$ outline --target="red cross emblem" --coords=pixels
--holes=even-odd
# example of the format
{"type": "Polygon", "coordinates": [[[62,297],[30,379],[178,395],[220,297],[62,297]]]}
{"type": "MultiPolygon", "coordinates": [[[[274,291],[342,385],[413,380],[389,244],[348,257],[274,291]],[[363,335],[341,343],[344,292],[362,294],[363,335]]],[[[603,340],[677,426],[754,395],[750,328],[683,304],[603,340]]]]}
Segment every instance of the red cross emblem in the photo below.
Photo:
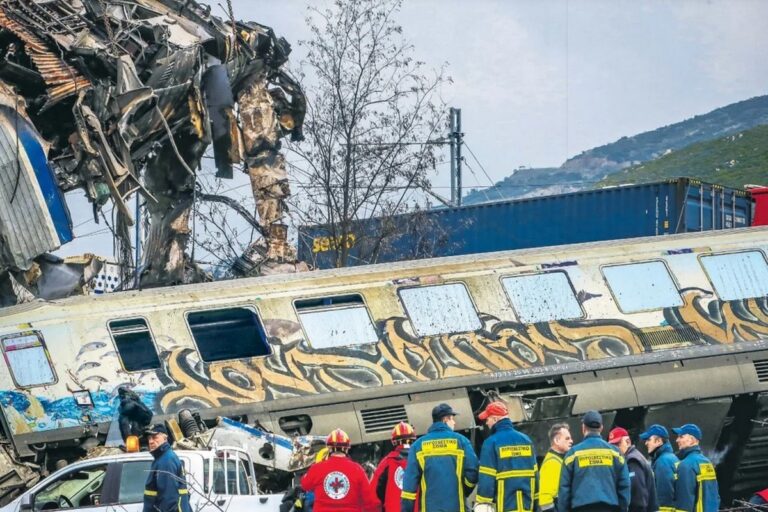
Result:
{"type": "Polygon", "coordinates": [[[348,478],[344,473],[337,471],[333,471],[326,476],[323,483],[324,492],[332,499],[337,500],[343,499],[349,493],[350,487],[350,482],[348,478]]]}

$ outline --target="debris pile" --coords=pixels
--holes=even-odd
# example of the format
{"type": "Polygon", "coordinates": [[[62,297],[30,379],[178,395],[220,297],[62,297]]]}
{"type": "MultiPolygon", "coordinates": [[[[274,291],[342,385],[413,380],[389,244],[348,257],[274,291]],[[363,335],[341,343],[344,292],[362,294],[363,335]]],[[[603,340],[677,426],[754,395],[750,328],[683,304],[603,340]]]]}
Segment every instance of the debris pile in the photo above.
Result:
{"type": "Polygon", "coordinates": [[[190,0],[5,0],[0,3],[0,243],[0,267],[25,286],[23,275],[39,255],[73,239],[72,225],[61,193],[82,188],[96,213],[111,199],[117,212],[115,234],[121,248],[121,264],[142,267],[141,286],[156,286],[197,281],[205,278],[185,252],[190,234],[189,219],[197,184],[197,171],[206,148],[212,145],[218,177],[232,177],[234,167],[242,164],[249,175],[257,206],[262,245],[248,249],[278,266],[296,260],[287,242],[283,216],[289,190],[280,139],[301,140],[306,101],[298,84],[282,69],[292,48],[269,28],[258,23],[235,21],[230,7],[227,20],[212,15],[209,7],[190,0]],[[136,220],[126,200],[136,192],[143,196],[150,219],[143,261],[133,263],[129,228],[136,220]]]}

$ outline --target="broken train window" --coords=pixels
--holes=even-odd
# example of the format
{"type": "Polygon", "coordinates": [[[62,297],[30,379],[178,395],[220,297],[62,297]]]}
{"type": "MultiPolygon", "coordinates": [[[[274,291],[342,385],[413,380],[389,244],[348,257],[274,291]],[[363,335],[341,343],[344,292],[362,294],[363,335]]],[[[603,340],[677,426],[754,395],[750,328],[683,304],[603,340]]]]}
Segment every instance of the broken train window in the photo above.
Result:
{"type": "Polygon", "coordinates": [[[213,362],[226,360],[266,356],[271,354],[271,348],[267,340],[265,332],[255,311],[244,307],[189,312],[187,316],[187,321],[201,357],[206,362],[213,362]]]}
{"type": "Polygon", "coordinates": [[[426,286],[407,288],[401,288],[398,292],[415,331],[420,337],[459,332],[470,332],[478,330],[483,327],[468,291],[463,283],[453,283],[451,284],[426,286]]]}
{"type": "Polygon", "coordinates": [[[108,323],[109,330],[115,343],[119,357],[126,371],[130,372],[157,369],[161,366],[153,340],[152,334],[146,322],[142,317],[133,319],[115,320],[108,323]]]}
{"type": "Polygon", "coordinates": [[[664,261],[648,261],[643,262],[619,265],[606,266],[602,268],[603,274],[613,295],[622,313],[634,313],[682,306],[683,302],[677,287],[664,261]]]}
{"type": "Polygon", "coordinates": [[[29,331],[6,336],[0,338],[4,357],[16,385],[20,387],[28,387],[51,384],[57,380],[41,333],[37,331],[29,331]]]}
{"type": "Polygon", "coordinates": [[[362,297],[358,293],[349,295],[296,300],[294,305],[310,346],[316,349],[374,343],[378,342],[378,335],[362,297]]]}
{"type": "Polygon", "coordinates": [[[560,271],[546,273],[522,275],[502,278],[502,282],[519,320],[523,323],[533,323],[582,318],[584,314],[566,272],[560,271]]]}
{"type": "Polygon", "coordinates": [[[768,265],[764,256],[759,250],[743,252],[702,256],[701,262],[717,293],[721,300],[727,301],[763,297],[768,296],[768,265]]]}

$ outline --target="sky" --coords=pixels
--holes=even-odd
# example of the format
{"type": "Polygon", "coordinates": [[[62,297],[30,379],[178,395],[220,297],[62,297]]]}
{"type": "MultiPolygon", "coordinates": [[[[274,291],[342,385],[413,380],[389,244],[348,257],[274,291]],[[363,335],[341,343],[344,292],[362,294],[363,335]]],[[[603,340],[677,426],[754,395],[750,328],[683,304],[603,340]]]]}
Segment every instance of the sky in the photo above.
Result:
{"type": "MultiPolygon", "coordinates": [[[[728,104],[768,93],[768,67],[763,63],[768,50],[768,0],[492,0],[405,0],[397,19],[414,48],[415,56],[436,69],[445,63],[453,82],[441,92],[447,104],[461,109],[465,142],[480,162],[469,159],[474,175],[468,170],[464,177],[465,188],[486,186],[509,175],[515,168],[558,166],[568,158],[596,146],[702,114],[728,104]],[[481,164],[491,179],[479,170],[481,164]]],[[[235,17],[268,25],[292,44],[291,67],[301,65],[303,49],[298,42],[309,38],[306,0],[232,0],[235,17]]],[[[83,237],[58,251],[63,255],[91,252],[111,257],[112,236],[90,220],[90,208],[83,200],[81,191],[67,195],[77,235],[83,237]]],[[[438,167],[432,180],[437,192],[447,197],[450,180],[447,164],[438,167]]],[[[224,15],[219,3],[212,2],[214,14],[224,15]]],[[[312,1],[311,5],[322,10],[328,1],[312,1]]],[[[244,176],[236,177],[233,188],[246,182],[244,176]]]]}

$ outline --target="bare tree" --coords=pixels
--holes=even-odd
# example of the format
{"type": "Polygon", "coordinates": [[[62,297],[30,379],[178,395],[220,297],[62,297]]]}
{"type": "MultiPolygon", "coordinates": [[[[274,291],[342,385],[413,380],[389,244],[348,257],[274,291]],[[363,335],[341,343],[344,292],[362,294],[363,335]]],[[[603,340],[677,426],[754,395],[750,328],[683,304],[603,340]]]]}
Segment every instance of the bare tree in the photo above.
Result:
{"type": "MultiPolygon", "coordinates": [[[[439,99],[440,87],[450,80],[445,74],[445,67],[430,72],[424,63],[414,59],[413,50],[395,19],[402,0],[336,0],[328,10],[311,9],[307,20],[312,32],[312,39],[300,42],[306,49],[306,57],[301,63],[300,81],[307,94],[307,112],[305,120],[305,142],[290,147],[296,157],[289,164],[297,182],[293,205],[293,219],[300,224],[323,224],[327,226],[336,267],[347,266],[352,244],[363,240],[349,236],[356,221],[372,217],[387,218],[407,210],[422,199],[430,186],[428,177],[435,164],[434,146],[427,143],[442,135],[445,123],[445,106],[439,99]]],[[[385,237],[392,235],[387,228],[374,233],[365,233],[365,247],[375,252],[385,237]]],[[[362,256],[367,260],[375,259],[375,254],[362,256]]]]}

